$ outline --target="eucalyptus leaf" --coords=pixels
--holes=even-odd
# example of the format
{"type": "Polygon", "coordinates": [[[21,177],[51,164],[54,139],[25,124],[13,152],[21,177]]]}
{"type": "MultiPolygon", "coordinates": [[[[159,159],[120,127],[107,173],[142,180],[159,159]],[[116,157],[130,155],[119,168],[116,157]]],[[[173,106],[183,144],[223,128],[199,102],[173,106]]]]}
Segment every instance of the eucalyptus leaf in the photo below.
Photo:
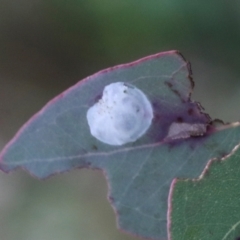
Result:
{"type": "Polygon", "coordinates": [[[239,149],[226,159],[222,160],[215,160],[210,163],[205,170],[201,178],[197,180],[176,180],[174,184],[172,199],[171,223],[171,240],[198,240],[202,239],[207,240],[236,240],[240,239],[240,193],[239,189],[240,175],[240,149],[239,149]]]}
{"type": "Polygon", "coordinates": [[[109,199],[117,214],[117,219],[119,228],[139,236],[148,238],[166,240],[169,234],[169,221],[168,216],[170,212],[168,206],[170,186],[174,178],[197,178],[201,173],[211,158],[226,156],[240,141],[240,129],[239,124],[231,125],[215,124],[203,110],[199,103],[191,101],[190,97],[193,87],[190,66],[177,51],[170,51],[161,53],[144,58],[132,63],[121,65],[101,71],[81,81],[52,100],[26,123],[3,150],[0,156],[0,168],[5,172],[9,172],[19,167],[25,169],[31,174],[41,179],[76,168],[85,168],[100,169],[104,172],[109,183],[109,199]],[[153,118],[149,128],[138,140],[118,146],[107,144],[100,141],[91,134],[87,119],[87,113],[90,108],[101,100],[104,88],[110,84],[118,82],[133,86],[143,92],[151,104],[153,111],[153,118]]]}

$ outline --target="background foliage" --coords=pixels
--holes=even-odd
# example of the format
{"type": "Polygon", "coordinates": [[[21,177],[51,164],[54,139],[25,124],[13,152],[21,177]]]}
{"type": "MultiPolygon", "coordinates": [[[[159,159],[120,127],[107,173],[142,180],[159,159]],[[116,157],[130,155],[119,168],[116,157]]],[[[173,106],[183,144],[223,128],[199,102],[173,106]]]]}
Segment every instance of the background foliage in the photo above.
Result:
{"type": "MultiPolygon", "coordinates": [[[[240,5],[239,1],[223,2],[213,0],[207,3],[171,0],[156,1],[130,0],[126,1],[94,0],[85,1],[81,0],[20,0],[16,1],[0,0],[0,114],[0,140],[2,146],[9,140],[21,125],[50,99],[79,80],[101,69],[121,63],[128,62],[153,53],[174,49],[179,49],[192,64],[193,74],[196,85],[193,99],[200,101],[212,118],[220,118],[226,121],[232,121],[240,119],[238,109],[240,98],[239,80],[240,70],[238,66],[240,59],[239,51],[240,33],[240,5]]],[[[0,173],[0,224],[1,240],[27,239],[91,239],[137,239],[117,231],[115,227],[115,218],[112,210],[106,199],[107,186],[104,178],[100,172],[82,170],[54,177],[46,181],[40,182],[20,171],[7,175],[0,173]]]]}

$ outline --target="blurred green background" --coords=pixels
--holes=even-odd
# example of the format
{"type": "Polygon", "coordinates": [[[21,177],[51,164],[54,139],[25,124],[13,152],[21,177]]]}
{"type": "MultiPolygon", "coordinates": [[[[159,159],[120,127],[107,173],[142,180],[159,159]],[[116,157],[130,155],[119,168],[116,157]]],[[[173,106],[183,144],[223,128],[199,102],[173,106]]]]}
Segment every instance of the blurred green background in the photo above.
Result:
{"type": "MultiPolygon", "coordinates": [[[[219,118],[225,121],[240,120],[239,106],[240,100],[240,1],[225,1],[147,0],[67,0],[0,0],[0,143],[2,147],[25,121],[49,100],[81,79],[109,66],[132,61],[150,54],[175,49],[179,50],[192,65],[195,88],[193,99],[200,101],[212,118],[219,118]]],[[[76,171],[56,176],[41,182],[20,170],[8,175],[0,172],[0,240],[7,240],[121,240],[139,239],[120,232],[116,229],[116,221],[112,208],[106,199],[107,191],[107,184],[101,172],[85,170],[76,171]]]]}

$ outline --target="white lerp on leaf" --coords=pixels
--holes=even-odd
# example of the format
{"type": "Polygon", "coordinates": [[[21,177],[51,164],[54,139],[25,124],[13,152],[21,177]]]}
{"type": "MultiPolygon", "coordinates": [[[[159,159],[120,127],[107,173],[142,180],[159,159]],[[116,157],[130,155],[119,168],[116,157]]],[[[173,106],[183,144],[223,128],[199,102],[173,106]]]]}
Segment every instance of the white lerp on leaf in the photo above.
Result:
{"type": "Polygon", "coordinates": [[[116,82],[108,85],[104,88],[102,98],[87,111],[87,119],[90,129],[91,134],[96,138],[102,142],[111,145],[122,145],[131,142],[133,142],[140,138],[149,128],[151,124],[153,116],[153,111],[151,103],[143,92],[134,86],[123,82],[116,82]]]}

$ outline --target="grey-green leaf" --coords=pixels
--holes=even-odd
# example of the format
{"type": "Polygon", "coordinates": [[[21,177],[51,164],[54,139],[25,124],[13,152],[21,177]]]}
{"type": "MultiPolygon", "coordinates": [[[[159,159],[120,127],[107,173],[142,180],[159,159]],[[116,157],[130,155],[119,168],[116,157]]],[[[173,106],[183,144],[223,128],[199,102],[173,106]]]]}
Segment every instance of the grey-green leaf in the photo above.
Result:
{"type": "Polygon", "coordinates": [[[43,178],[75,168],[90,168],[103,170],[109,183],[109,198],[117,213],[118,224],[121,229],[139,236],[164,240],[168,239],[168,200],[171,183],[174,178],[196,178],[203,170],[209,160],[214,157],[222,157],[229,153],[240,142],[240,128],[238,124],[215,126],[207,115],[202,113],[202,109],[199,104],[190,100],[190,96],[193,85],[190,74],[189,65],[177,51],[171,51],[154,55],[129,64],[122,65],[102,71],[83,80],[54,99],[26,123],[2,152],[0,158],[0,167],[3,171],[8,172],[20,167],[25,169],[38,178],[43,178]],[[153,108],[153,119],[150,127],[144,135],[135,141],[119,146],[115,146],[103,143],[91,135],[86,116],[88,109],[101,99],[104,87],[115,82],[123,82],[134,86],[141,90],[148,98],[153,108]],[[180,126],[185,126],[182,131],[180,126]]]}

